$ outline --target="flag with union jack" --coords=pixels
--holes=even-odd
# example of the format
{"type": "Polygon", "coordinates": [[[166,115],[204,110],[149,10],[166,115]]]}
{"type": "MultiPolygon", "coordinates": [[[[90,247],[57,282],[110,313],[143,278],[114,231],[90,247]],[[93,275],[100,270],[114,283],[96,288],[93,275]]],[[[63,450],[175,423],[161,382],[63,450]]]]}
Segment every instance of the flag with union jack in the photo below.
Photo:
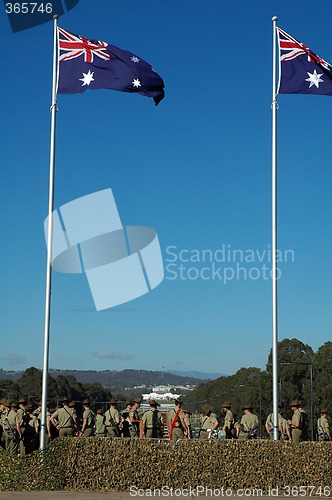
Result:
{"type": "Polygon", "coordinates": [[[313,52],[305,45],[294,38],[281,29],[277,28],[279,47],[279,76],[278,93],[283,94],[309,94],[332,95],[332,66],[327,62],[313,52]]]}
{"type": "Polygon", "coordinates": [[[74,34],[58,27],[58,79],[57,94],[63,94],[82,93],[88,89],[109,89],[140,94],[153,98],[156,105],[164,98],[164,83],[162,79],[147,62],[131,52],[123,50],[102,41],[91,40],[74,34]]]}

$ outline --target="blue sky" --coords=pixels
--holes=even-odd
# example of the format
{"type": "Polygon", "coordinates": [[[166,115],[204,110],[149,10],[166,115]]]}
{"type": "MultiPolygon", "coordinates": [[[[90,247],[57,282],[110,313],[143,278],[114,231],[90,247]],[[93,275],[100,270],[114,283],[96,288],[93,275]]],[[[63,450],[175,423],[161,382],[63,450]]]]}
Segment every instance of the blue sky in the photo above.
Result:
{"type": "MultiPolygon", "coordinates": [[[[271,223],[271,130],[272,16],[278,15],[280,27],[332,63],[331,1],[321,1],[316,10],[308,0],[298,4],[284,0],[226,2],[222,0],[146,0],[142,3],[81,0],[77,6],[59,20],[59,26],[92,39],[99,39],[133,52],[151,63],[165,81],[166,98],[156,107],[150,98],[107,90],[88,91],[81,95],[58,96],[55,197],[55,207],[90,193],[111,187],[124,225],[147,225],[157,230],[164,258],[165,278],[160,286],[135,301],[96,313],[85,275],[53,274],[49,367],[53,368],[99,370],[132,368],[158,370],[194,370],[231,374],[244,365],[264,368],[272,341],[271,318],[271,281],[261,266],[270,267],[271,223]],[[225,262],[227,251],[237,251],[225,262]]],[[[42,367],[44,326],[46,248],[42,226],[48,210],[49,153],[53,23],[13,34],[1,4],[0,39],[2,50],[1,87],[1,181],[0,186],[1,220],[1,335],[0,368],[22,370],[30,366],[42,367]]],[[[332,98],[323,96],[283,95],[278,97],[278,234],[280,254],[279,307],[279,339],[297,337],[315,349],[331,338],[331,161],[329,153],[332,98]]]]}

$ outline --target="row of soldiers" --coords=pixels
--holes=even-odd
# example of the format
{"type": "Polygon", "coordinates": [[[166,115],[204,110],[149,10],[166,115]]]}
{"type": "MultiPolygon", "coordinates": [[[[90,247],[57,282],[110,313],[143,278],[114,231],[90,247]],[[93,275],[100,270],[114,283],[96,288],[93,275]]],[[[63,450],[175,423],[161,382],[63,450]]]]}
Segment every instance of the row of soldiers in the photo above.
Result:
{"type": "MultiPolygon", "coordinates": [[[[180,397],[174,400],[174,408],[167,412],[166,423],[155,399],[149,402],[150,408],[142,414],[138,411],[141,405],[141,398],[126,401],[126,407],[121,413],[118,409],[117,402],[113,397],[109,403],[109,408],[105,412],[100,408],[93,412],[87,399],[83,401],[83,415],[79,418],[75,403],[64,397],[60,408],[47,407],[46,416],[46,444],[53,439],[73,436],[80,437],[137,438],[157,439],[170,438],[173,444],[182,439],[192,439],[196,436],[200,439],[256,439],[259,426],[259,419],[253,412],[253,405],[242,406],[243,414],[239,422],[236,421],[232,412],[232,404],[228,401],[222,402],[223,418],[218,418],[210,404],[204,405],[199,420],[199,430],[193,430],[190,410],[183,408],[184,402],[180,397]]],[[[24,455],[38,449],[41,424],[41,401],[36,409],[22,397],[18,403],[7,400],[0,401],[0,417],[1,445],[12,455],[24,455]]],[[[292,400],[289,405],[293,413],[292,419],[285,419],[281,413],[281,405],[279,405],[278,422],[278,438],[284,440],[288,439],[297,445],[301,440],[306,440],[306,416],[298,400],[292,400]]],[[[318,440],[331,440],[327,408],[322,408],[320,417],[317,422],[318,440]]],[[[273,440],[273,415],[271,414],[266,418],[265,429],[273,440]]]]}

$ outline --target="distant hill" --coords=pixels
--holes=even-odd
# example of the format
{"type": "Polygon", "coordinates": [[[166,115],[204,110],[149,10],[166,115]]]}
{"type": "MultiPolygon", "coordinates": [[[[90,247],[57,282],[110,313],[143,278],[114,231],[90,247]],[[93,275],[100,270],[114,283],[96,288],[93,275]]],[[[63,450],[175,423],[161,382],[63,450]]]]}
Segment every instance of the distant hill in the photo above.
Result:
{"type": "MultiPolygon", "coordinates": [[[[131,388],[144,385],[148,388],[155,385],[183,385],[196,386],[202,383],[202,378],[171,373],[143,370],[126,369],[121,371],[111,370],[100,371],[80,370],[67,370],[49,369],[49,375],[53,377],[64,376],[73,376],[78,382],[85,383],[100,383],[103,387],[111,389],[112,388],[122,389],[131,388]]],[[[0,379],[5,379],[15,381],[20,379],[24,372],[7,371],[0,369],[0,379]]]]}
{"type": "Polygon", "coordinates": [[[215,373],[208,373],[197,371],[181,371],[171,370],[170,373],[181,376],[187,377],[191,377],[202,380],[213,380],[220,377],[225,376],[227,376],[227,374],[215,373]]]}

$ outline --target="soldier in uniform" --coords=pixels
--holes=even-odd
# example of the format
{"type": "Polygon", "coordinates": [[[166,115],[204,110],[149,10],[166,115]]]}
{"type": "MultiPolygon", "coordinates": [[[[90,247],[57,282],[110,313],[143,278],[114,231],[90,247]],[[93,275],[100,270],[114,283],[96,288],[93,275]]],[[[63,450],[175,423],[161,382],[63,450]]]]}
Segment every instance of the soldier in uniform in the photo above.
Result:
{"type": "Polygon", "coordinates": [[[138,438],[140,435],[140,429],[141,421],[140,417],[138,413],[138,408],[140,407],[141,403],[141,399],[139,398],[135,398],[132,400],[133,404],[131,409],[129,412],[129,419],[130,423],[129,428],[131,438],[138,438]]]}
{"type": "Polygon", "coordinates": [[[167,415],[168,420],[167,422],[171,441],[173,445],[176,444],[177,440],[184,438],[184,434],[186,430],[186,425],[184,421],[184,415],[182,411],[183,400],[179,398],[174,401],[175,405],[175,408],[169,411],[167,415]]]}
{"type": "Polygon", "coordinates": [[[90,404],[89,400],[85,399],[83,402],[84,409],[83,416],[83,420],[82,427],[80,435],[84,437],[90,437],[94,435],[94,424],[95,416],[91,409],[90,408],[90,404]]]}
{"type": "Polygon", "coordinates": [[[159,439],[163,437],[163,432],[164,426],[162,414],[157,408],[158,404],[155,400],[151,400],[149,404],[150,404],[150,409],[145,412],[142,417],[142,420],[140,438],[144,437],[148,439],[153,438],[159,438],[159,439]]]}
{"type": "Polygon", "coordinates": [[[301,405],[299,401],[296,399],[290,402],[289,405],[290,406],[292,411],[293,411],[293,415],[291,420],[288,420],[288,424],[290,425],[291,433],[291,439],[294,445],[298,445],[302,439],[302,430],[301,413],[302,413],[300,409],[301,405]]]}
{"type": "Polygon", "coordinates": [[[24,408],[27,414],[27,420],[24,434],[23,438],[25,453],[28,454],[38,449],[38,438],[39,428],[38,419],[33,413],[33,409],[32,405],[28,405],[24,408]]]}
{"type": "Polygon", "coordinates": [[[328,419],[327,420],[328,414],[328,409],[323,407],[320,411],[320,418],[318,418],[317,423],[317,429],[318,441],[331,441],[331,436],[328,419]]]}
{"type": "Polygon", "coordinates": [[[257,431],[259,424],[258,416],[252,413],[253,407],[252,405],[245,405],[242,409],[244,413],[241,419],[240,426],[239,439],[243,440],[248,439],[255,439],[257,436],[257,431]]]}
{"type": "Polygon", "coordinates": [[[184,417],[184,421],[186,428],[185,432],[184,433],[185,438],[190,439],[192,439],[193,435],[192,437],[191,417],[190,419],[191,414],[190,410],[184,409],[183,411],[184,417]]]}
{"type": "Polygon", "coordinates": [[[224,401],[226,402],[222,403],[222,407],[224,412],[224,420],[222,428],[223,431],[226,439],[230,439],[234,438],[233,430],[235,421],[234,418],[231,408],[231,403],[228,401],[224,401]]]}
{"type": "Polygon", "coordinates": [[[26,398],[23,397],[19,399],[18,403],[17,416],[20,428],[20,433],[21,437],[20,444],[20,452],[19,450],[20,455],[24,456],[26,453],[24,442],[24,436],[29,417],[26,410],[27,403],[26,398]]]}
{"type": "Polygon", "coordinates": [[[95,421],[95,436],[98,437],[104,437],[106,436],[106,432],[105,417],[102,408],[98,408],[96,412],[95,421]]]}
{"type": "Polygon", "coordinates": [[[213,431],[217,429],[219,423],[217,419],[212,413],[212,406],[208,404],[205,404],[202,409],[202,413],[200,416],[200,431],[199,438],[202,439],[208,439],[210,438],[213,431]]]}
{"type": "MultiPolygon", "coordinates": [[[[274,438],[274,433],[273,412],[268,415],[268,416],[265,423],[265,428],[271,440],[275,439],[274,438]]],[[[282,424],[283,418],[280,412],[282,406],[279,402],[278,407],[278,440],[283,433],[284,435],[284,432],[282,428],[282,424]]]]}
{"type": "Polygon", "coordinates": [[[51,416],[50,420],[59,432],[59,438],[66,437],[70,437],[74,436],[75,432],[76,432],[78,427],[77,418],[76,412],[73,412],[69,406],[69,399],[65,396],[62,401],[62,408],[57,409],[51,416]]]}
{"type": "Polygon", "coordinates": [[[127,400],[126,403],[126,408],[122,411],[121,415],[122,419],[122,437],[130,437],[129,423],[130,423],[129,417],[129,413],[132,408],[132,402],[131,400],[127,400]]]}
{"type": "Polygon", "coordinates": [[[20,427],[18,421],[17,414],[14,407],[17,407],[17,404],[13,404],[8,400],[3,400],[4,407],[4,411],[2,415],[2,424],[4,435],[5,444],[5,448],[8,453],[13,456],[17,456],[19,449],[19,441],[21,438],[20,431],[20,427]]]}
{"type": "Polygon", "coordinates": [[[120,423],[120,414],[117,408],[117,401],[113,397],[110,401],[110,407],[105,413],[105,421],[107,436],[111,438],[120,437],[119,425],[120,423]]]}

